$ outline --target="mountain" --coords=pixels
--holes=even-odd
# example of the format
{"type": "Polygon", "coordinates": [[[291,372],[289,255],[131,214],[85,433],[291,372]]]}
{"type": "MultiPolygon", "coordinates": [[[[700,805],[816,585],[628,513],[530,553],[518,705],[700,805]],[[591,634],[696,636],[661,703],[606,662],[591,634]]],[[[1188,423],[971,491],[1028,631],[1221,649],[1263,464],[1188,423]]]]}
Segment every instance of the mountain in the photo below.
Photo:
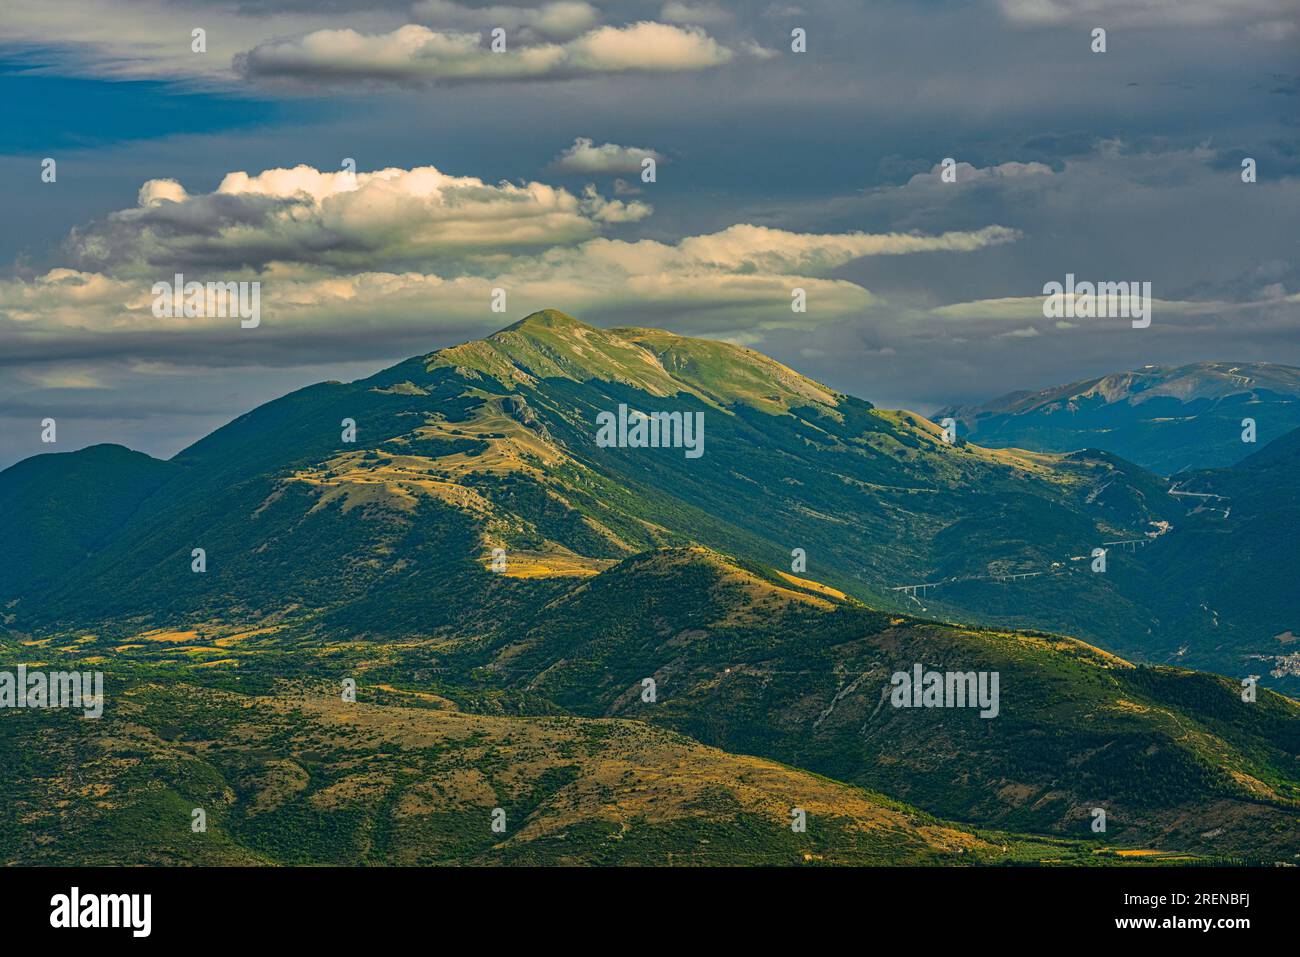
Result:
{"type": "Polygon", "coordinates": [[[0,594],[16,594],[53,585],[65,570],[78,564],[107,542],[175,471],[171,465],[116,445],[96,445],[76,452],[36,455],[5,470],[0,485],[0,513],[5,516],[8,561],[0,562],[0,594]]]}
{"type": "MultiPolygon", "coordinates": [[[[1103,452],[1056,456],[946,443],[932,422],[831,391],[750,350],[646,329],[599,330],[556,312],[542,312],[484,340],[408,360],[365,380],[309,387],[246,414],[172,458],[168,479],[148,496],[140,515],[47,587],[4,594],[16,630],[147,619],[162,627],[214,616],[255,622],[277,612],[328,627],[442,627],[487,593],[478,576],[447,572],[486,564],[495,548],[506,548],[517,571],[563,567],[590,572],[647,548],[700,543],[764,564],[790,566],[798,548],[816,578],[882,606],[909,602],[895,587],[942,577],[990,577],[1062,567],[1104,541],[1145,536],[1184,510],[1159,478],[1103,452]],[[701,458],[680,449],[599,446],[597,420],[622,408],[703,420],[701,458]],[[206,550],[207,572],[190,572],[194,548],[206,550]],[[356,422],[356,443],[344,441],[344,421],[356,422]],[[404,601],[416,593],[447,600],[404,601]]],[[[0,568],[24,565],[24,543],[0,546],[0,568]]],[[[1109,585],[1100,580],[1079,585],[1104,605],[1109,585]]],[[[64,514],[70,525],[84,521],[75,509],[64,514]]]]}
{"type": "Polygon", "coordinates": [[[1034,392],[1014,392],[981,405],[949,407],[936,414],[935,420],[950,416],[959,422],[959,433],[972,442],[995,448],[1013,447],[1048,452],[1067,452],[1082,448],[1104,449],[1161,474],[1232,465],[1273,439],[1300,426],[1300,369],[1269,363],[1206,362],[1176,367],[1153,365],[1034,392]],[[1256,420],[1256,443],[1242,442],[1243,420],[1256,420]]]}
{"type": "Polygon", "coordinates": [[[1085,638],[1114,652],[1148,662],[1190,666],[1240,677],[1252,676],[1291,695],[1300,693],[1300,603],[1294,585],[1297,569],[1295,543],[1300,530],[1300,430],[1292,430],[1231,467],[1180,472],[1170,480],[1170,494],[1187,507],[1159,537],[1108,548],[1108,590],[1099,603],[1084,607],[1094,597],[1067,580],[1044,577],[1025,580],[1015,586],[1030,614],[1008,612],[1000,586],[986,581],[955,582],[924,597],[928,614],[1013,627],[1043,627],[1085,638]]]}
{"type": "MultiPolygon", "coordinates": [[[[24,534],[0,541],[3,623],[19,635],[90,627],[123,637],[151,628],[185,630],[200,622],[285,623],[312,637],[493,630],[493,616],[553,594],[568,575],[590,575],[644,550],[700,544],[765,567],[787,568],[877,607],[967,623],[1070,634],[1135,659],[1206,668],[1292,690],[1300,681],[1285,662],[1265,668],[1300,624],[1300,599],[1281,587],[1263,603],[1240,600],[1249,583],[1229,594],[1213,555],[1240,550],[1246,575],[1254,568],[1238,522],[1220,522],[1186,486],[1190,472],[1171,482],[1110,452],[1086,449],[1058,455],[947,442],[929,420],[835,392],[751,350],[651,329],[600,329],[547,310],[481,340],[415,357],[356,383],[321,383],[252,410],[162,464],[120,449],[39,457],[0,474],[0,501],[19,502],[28,522],[56,515],[53,538],[89,536],[32,558],[24,534]],[[702,422],[698,458],[687,449],[598,445],[601,418],[623,409],[625,429],[641,413],[660,413],[669,429],[702,422]],[[508,577],[528,579],[527,597],[488,573],[496,549],[508,556],[508,577]],[[79,492],[91,474],[102,479],[113,508],[79,492]],[[1108,550],[1105,573],[1092,570],[1097,547],[1108,550]],[[206,571],[192,572],[194,549],[204,549],[206,571]]],[[[1262,457],[1255,481],[1265,496],[1278,462],[1262,457]]],[[[1284,577],[1295,566],[1279,541],[1273,567],[1284,577]]]]}
{"type": "Polygon", "coordinates": [[[1290,692],[1300,689],[1300,643],[1296,607],[1296,543],[1300,536],[1300,429],[1279,438],[1232,467],[1179,474],[1175,493],[1194,506],[1177,531],[1162,541],[1160,551],[1145,555],[1151,570],[1151,602],[1164,624],[1148,653],[1163,653],[1170,662],[1184,661],[1192,648],[1214,649],[1209,662],[1228,672],[1234,666],[1290,692]]]}
{"type": "Polygon", "coordinates": [[[8,708],[0,716],[0,746],[17,773],[0,787],[0,833],[12,841],[44,822],[16,859],[56,863],[83,840],[108,861],[437,862],[833,862],[1102,861],[1143,855],[1290,862],[1298,852],[1300,718],[1295,701],[1263,688],[1248,702],[1238,678],[1263,671],[1262,684],[1291,688],[1283,657],[1296,615],[1290,537],[1297,439],[1285,436],[1234,467],[1163,478],[1107,450],[1052,454],[947,442],[930,421],[835,392],[751,350],[644,328],[603,330],[546,310],[484,339],[407,360],[358,382],[317,384],[250,411],[163,463],[113,446],[35,458],[0,473],[0,500],[17,508],[20,535],[0,537],[0,654],[30,666],[102,668],[112,687],[102,723],[8,708]],[[1000,682],[996,718],[965,707],[895,708],[889,685],[915,667],[1000,682]],[[813,814],[806,843],[787,824],[807,793],[837,820],[813,814]],[[213,808],[209,843],[193,843],[179,810],[213,808]],[[497,834],[484,823],[497,806],[522,828],[497,834]],[[77,780],[66,814],[41,811],[77,780]],[[338,699],[343,679],[357,682],[357,703],[338,699]],[[1108,831],[1090,830],[1095,808],[1107,812],[1108,831]],[[1170,666],[1210,665],[1231,679],[1170,666]]]}
{"type": "MultiPolygon", "coordinates": [[[[1119,863],[1126,860],[1291,861],[1299,854],[1300,704],[1266,690],[1248,704],[1228,679],[1171,668],[1138,667],[1078,641],[1051,635],[964,628],[875,611],[819,583],[741,564],[701,547],[652,550],[587,576],[566,576],[557,594],[520,604],[491,634],[407,634],[399,640],[308,642],[282,623],[247,629],[205,623],[185,632],[143,631],[124,643],[95,633],[19,644],[0,638],[5,657],[36,667],[102,667],[110,676],[104,718],[10,709],[0,715],[0,753],[11,772],[0,785],[0,836],[12,863],[195,863],[1119,863]],[[892,674],[928,669],[998,675],[996,716],[970,708],[897,708],[891,698],[892,674]],[[794,807],[807,813],[806,833],[789,828],[794,807]],[[190,831],[192,809],[205,810],[207,831],[190,831]],[[356,682],[356,703],[339,695],[343,676],[356,682]],[[497,807],[505,811],[506,831],[488,826],[497,807]],[[1092,831],[1096,808],[1107,813],[1106,832],[1092,831]]],[[[497,578],[528,593],[529,578],[497,578]]]]}
{"type": "Polygon", "coordinates": [[[474,673],[545,698],[576,714],[637,718],[673,728],[728,751],[759,754],[901,798],[935,814],[1006,830],[1075,837],[1087,834],[1090,810],[1103,798],[1116,839],[1207,853],[1230,844],[1253,853],[1300,852],[1300,834],[1283,840],[1300,805],[1300,775],[1293,759],[1300,746],[1300,707],[1273,693],[1253,703],[1243,702],[1237,682],[1168,668],[1140,668],[1081,642],[1050,635],[965,628],[883,613],[802,580],[740,565],[699,548],[636,555],[588,580],[496,639],[449,648],[439,657],[454,675],[474,673]],[[891,676],[919,665],[930,671],[999,674],[1000,708],[996,718],[982,718],[977,710],[913,710],[891,706],[891,676]],[[649,705],[640,693],[646,676],[655,680],[659,700],[649,705]]]}
{"type": "Polygon", "coordinates": [[[1096,851],[1077,840],[1026,837],[957,827],[880,795],[762,759],[726,753],[640,721],[557,718],[522,720],[366,701],[345,704],[332,689],[311,688],[272,697],[255,697],[171,682],[135,684],[122,705],[91,733],[80,718],[62,721],[55,735],[31,712],[5,721],[9,734],[0,739],[8,767],[25,773],[6,777],[0,823],[4,864],[203,865],[309,864],[496,865],[651,864],[655,865],[978,864],[1086,859],[1096,851]],[[36,758],[15,746],[40,736],[48,747],[36,758]],[[791,811],[798,806],[806,815],[807,831],[793,832],[791,811]],[[192,830],[194,809],[205,812],[205,831],[192,830]],[[502,831],[491,828],[499,808],[502,831]]]}

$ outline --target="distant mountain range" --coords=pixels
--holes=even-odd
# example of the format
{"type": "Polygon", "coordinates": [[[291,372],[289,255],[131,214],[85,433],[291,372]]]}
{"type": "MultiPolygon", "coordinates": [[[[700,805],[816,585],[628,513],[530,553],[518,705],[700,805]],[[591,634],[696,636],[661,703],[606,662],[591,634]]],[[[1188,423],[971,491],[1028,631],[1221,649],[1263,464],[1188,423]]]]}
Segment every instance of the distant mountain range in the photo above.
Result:
{"type": "Polygon", "coordinates": [[[1116,373],[1035,392],[1013,392],[981,405],[949,407],[936,414],[936,420],[951,416],[960,423],[960,434],[980,445],[999,448],[1010,447],[1051,452],[1066,452],[1081,448],[1104,449],[1166,476],[1187,469],[1222,467],[1236,463],[1271,440],[1300,427],[1300,369],[1269,363],[1202,362],[1178,367],[1147,365],[1136,371],[1116,373]],[[1242,441],[1244,418],[1255,420],[1255,443],[1242,441]]]}
{"type": "MultiPolygon", "coordinates": [[[[35,457],[0,473],[0,509],[11,521],[0,547],[0,645],[12,660],[98,663],[115,677],[119,707],[106,709],[107,745],[70,731],[44,764],[7,786],[9,831],[75,753],[120,800],[112,807],[67,812],[155,819],[204,798],[218,808],[220,842],[196,847],[179,824],[132,847],[102,847],[102,860],[654,861],[666,846],[684,862],[1097,860],[1098,845],[1278,861],[1300,853],[1293,821],[1300,802],[1300,710],[1269,690],[1246,703],[1239,678],[1252,674],[1283,691],[1296,688],[1295,469],[1300,433],[1290,433],[1229,468],[1162,477],[1106,449],[1048,453],[949,442],[931,421],[838,393],[750,350],[650,329],[600,329],[545,310],[485,339],[411,359],[359,382],[317,384],[249,412],[164,463],[113,445],[35,457]],[[887,699],[891,675],[914,667],[1001,674],[1001,713],[990,721],[972,711],[895,709],[887,699]],[[813,843],[791,840],[790,809],[810,792],[825,810],[813,843]],[[342,677],[357,679],[360,726],[333,704],[342,677]],[[528,827],[494,836],[483,821],[505,803],[528,827]],[[681,440],[687,422],[703,422],[699,457],[681,440]],[[643,777],[636,768],[667,761],[682,777],[643,777]],[[1088,822],[1101,805],[1113,823],[1100,843],[1088,822]],[[1208,668],[1229,677],[1131,664],[1140,661],[1208,668]],[[117,754],[130,752],[147,772],[123,776],[117,754]],[[326,729],[341,721],[356,732],[347,742],[326,729]],[[825,777],[862,790],[829,792],[825,777]],[[509,762],[488,743],[509,739],[509,762]],[[393,759],[365,765],[376,748],[393,759]]],[[[53,821],[20,858],[56,862],[72,824],[53,821]]],[[[28,713],[0,734],[14,759],[41,731],[28,713]]]]}

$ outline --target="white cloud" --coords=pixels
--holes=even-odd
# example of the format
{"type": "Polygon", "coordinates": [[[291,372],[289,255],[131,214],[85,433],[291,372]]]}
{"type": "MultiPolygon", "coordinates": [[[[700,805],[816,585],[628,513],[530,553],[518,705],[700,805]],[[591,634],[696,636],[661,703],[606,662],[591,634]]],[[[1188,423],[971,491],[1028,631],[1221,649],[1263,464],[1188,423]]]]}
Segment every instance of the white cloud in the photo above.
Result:
{"type": "Polygon", "coordinates": [[[578,137],[570,147],[557,156],[553,163],[553,168],[560,171],[587,174],[628,173],[640,173],[643,160],[648,157],[659,163],[665,162],[665,156],[652,149],[606,143],[596,146],[591,138],[578,137]]]}
{"type": "Polygon", "coordinates": [[[558,0],[531,7],[500,5],[473,7],[445,0],[421,0],[412,7],[413,16],[423,23],[441,28],[480,30],[500,27],[511,33],[524,30],[527,36],[535,35],[554,40],[571,39],[592,28],[598,21],[598,11],[589,3],[578,0],[558,0]]]}
{"type": "Polygon", "coordinates": [[[583,36],[571,44],[571,59],[577,69],[592,72],[611,72],[632,71],[665,72],[696,70],[725,63],[732,58],[733,52],[720,45],[702,30],[692,27],[683,28],[651,21],[643,21],[622,28],[602,27],[583,36]]]}
{"type": "Polygon", "coordinates": [[[382,271],[412,269],[450,275],[489,274],[533,250],[581,250],[588,261],[637,258],[678,271],[785,275],[801,271],[822,272],[861,257],[933,251],[969,251],[1014,241],[1018,232],[999,226],[934,235],[911,232],[808,234],[743,224],[669,244],[653,241],[590,243],[606,226],[641,221],[654,211],[643,201],[605,198],[590,184],[579,195],[539,182],[490,184],[478,178],[446,174],[432,166],[356,173],[322,171],[302,165],[257,173],[231,172],[212,193],[191,194],[175,179],[150,180],[139,189],[138,205],[74,230],[65,245],[74,266],[117,276],[157,277],[181,269],[225,272],[295,267],[299,273],[382,271]]]}
{"type": "MultiPolygon", "coordinates": [[[[941,319],[957,321],[1007,321],[1044,320],[1044,296],[1024,296],[977,300],[945,305],[930,310],[930,315],[941,319]]],[[[1270,309],[1296,301],[1299,297],[1278,296],[1273,298],[1247,302],[1168,300],[1152,297],[1151,304],[1153,316],[1213,316],[1270,309]]],[[[1110,297],[1108,309],[1114,314],[1126,304],[1121,297],[1110,297]]],[[[1058,328],[1071,328],[1081,323],[1095,322],[1100,323],[1108,320],[1080,318],[1073,323],[1056,324],[1058,328]]]]}
{"type": "Polygon", "coordinates": [[[670,0],[662,7],[661,18],[667,22],[706,25],[720,24],[730,22],[733,18],[732,14],[718,3],[707,0],[700,2],[683,2],[683,0],[670,0]]]}
{"type": "Polygon", "coordinates": [[[0,279],[0,366],[50,370],[41,387],[87,388],[93,382],[117,382],[132,369],[155,370],[209,365],[226,369],[283,369],[346,357],[353,362],[411,354],[441,340],[486,334],[506,321],[488,308],[494,287],[508,290],[510,318],[544,307],[558,307],[600,324],[668,326],[689,333],[762,337],[784,328],[801,329],[883,311],[870,290],[836,272],[861,257],[968,252],[1013,242],[1020,234],[1002,226],[931,232],[803,232],[744,223],[672,239],[620,238],[603,233],[651,215],[651,207],[637,196],[605,197],[592,184],[576,193],[540,182],[508,183],[447,174],[432,166],[351,173],[299,167],[229,172],[211,192],[192,188],[173,178],[150,179],[137,190],[136,205],[71,231],[63,264],[40,275],[0,279]],[[152,285],[179,272],[189,281],[259,281],[260,325],[251,330],[223,316],[156,318],[152,285]],[[791,291],[805,289],[808,313],[791,312],[791,291]]]}
{"type": "Polygon", "coordinates": [[[414,323],[486,329],[501,321],[486,309],[494,286],[508,289],[512,315],[549,305],[609,320],[678,322],[701,331],[739,331],[803,325],[852,315],[874,306],[872,293],[854,282],[830,276],[834,270],[860,257],[932,252],[965,252],[1011,242],[1018,233],[999,226],[939,234],[801,233],[744,223],[670,242],[649,239],[623,240],[592,235],[602,224],[633,221],[650,213],[645,203],[606,199],[589,185],[580,197],[540,183],[491,185],[475,178],[449,176],[432,167],[353,174],[299,168],[229,173],[213,193],[191,194],[173,179],[150,180],[139,191],[138,205],[74,233],[68,244],[86,268],[57,268],[35,278],[0,280],[0,341],[49,350],[63,340],[102,349],[115,338],[150,342],[149,362],[169,353],[194,358],[185,336],[243,334],[224,318],[158,319],[152,314],[152,283],[182,271],[188,280],[259,280],[264,342],[300,342],[303,329],[348,339],[409,335],[414,323]],[[808,314],[792,314],[789,297],[796,286],[807,291],[808,314]]]}
{"type": "Polygon", "coordinates": [[[1252,26],[1268,23],[1294,23],[1299,13],[1295,0],[999,0],[1000,9],[1008,19],[1021,24],[1043,26],[1067,24],[1108,27],[1115,26],[1171,27],[1252,26]]]}
{"type": "Polygon", "coordinates": [[[83,390],[102,389],[108,388],[101,376],[94,371],[65,366],[50,368],[41,368],[25,370],[20,373],[22,380],[40,389],[83,390]]]}
{"type": "Polygon", "coordinates": [[[438,81],[500,80],[574,77],[634,72],[680,72],[722,65],[744,50],[723,45],[698,27],[645,20],[615,27],[599,25],[599,10],[584,0],[555,0],[547,3],[480,6],[446,0],[421,0],[409,12],[382,5],[347,10],[345,18],[327,5],[315,11],[304,5],[214,0],[192,3],[169,0],[74,0],[54,5],[42,0],[4,0],[3,31],[6,47],[41,50],[41,59],[66,72],[125,79],[164,77],[226,87],[254,78],[295,82],[304,90],[325,81],[412,85],[438,81]],[[488,32],[497,26],[507,30],[507,52],[491,53],[488,32]],[[198,27],[205,31],[206,52],[191,49],[191,32],[198,27]]]}
{"type": "Polygon", "coordinates": [[[638,201],[627,202],[619,200],[610,200],[601,196],[593,185],[589,185],[584,189],[581,209],[597,222],[613,224],[637,222],[652,214],[654,208],[648,204],[638,201]]]}
{"type": "Polygon", "coordinates": [[[999,338],[1036,338],[1042,334],[1037,327],[1022,327],[999,334],[999,338]]]}
{"type": "Polygon", "coordinates": [[[1014,230],[999,226],[989,226],[976,231],[948,232],[937,236],[914,233],[871,234],[859,232],[832,234],[803,234],[739,223],[718,233],[683,239],[679,245],[684,258],[701,267],[745,271],[764,270],[777,271],[798,269],[827,270],[865,256],[898,255],[932,251],[966,252],[1015,241],[1019,234],[1014,230]]]}
{"type": "Polygon", "coordinates": [[[128,325],[133,321],[130,315],[141,288],[139,283],[114,279],[103,274],[82,272],[65,268],[57,268],[31,280],[19,279],[0,281],[0,316],[22,326],[47,331],[63,329],[73,331],[87,327],[108,331],[128,325]]]}
{"type": "Polygon", "coordinates": [[[943,164],[935,164],[929,172],[914,175],[907,185],[913,187],[922,187],[938,184],[944,188],[960,184],[981,183],[994,184],[1009,180],[1018,180],[1033,177],[1054,175],[1051,167],[1039,162],[1022,163],[1018,162],[1007,162],[994,166],[980,168],[966,162],[956,162],[953,167],[954,178],[955,182],[950,183],[942,181],[943,164]]]}
{"type": "Polygon", "coordinates": [[[173,179],[158,179],[148,181],[140,188],[138,195],[138,206],[147,208],[160,205],[164,202],[172,202],[177,203],[184,202],[188,197],[186,190],[179,182],[173,179]]]}
{"type": "Polygon", "coordinates": [[[236,57],[236,68],[248,77],[312,82],[359,81],[378,83],[417,84],[441,80],[456,81],[561,78],[633,72],[674,72],[698,70],[729,62],[735,54],[699,29],[644,21],[622,27],[601,26],[565,43],[509,44],[504,52],[493,52],[479,33],[439,32],[411,23],[384,34],[364,34],[352,29],[319,30],[296,39],[267,41],[236,57]]]}
{"type": "Polygon", "coordinates": [[[646,203],[606,200],[591,187],[580,196],[539,182],[491,184],[477,178],[446,174],[431,166],[366,172],[326,172],[302,165],[257,173],[235,172],[226,175],[213,193],[192,195],[173,179],[150,180],[140,189],[137,208],[118,211],[73,233],[66,246],[75,263],[86,268],[142,273],[176,265],[222,269],[261,268],[273,262],[302,264],[337,269],[368,269],[489,257],[596,236],[604,224],[635,222],[653,211],[646,203]]]}

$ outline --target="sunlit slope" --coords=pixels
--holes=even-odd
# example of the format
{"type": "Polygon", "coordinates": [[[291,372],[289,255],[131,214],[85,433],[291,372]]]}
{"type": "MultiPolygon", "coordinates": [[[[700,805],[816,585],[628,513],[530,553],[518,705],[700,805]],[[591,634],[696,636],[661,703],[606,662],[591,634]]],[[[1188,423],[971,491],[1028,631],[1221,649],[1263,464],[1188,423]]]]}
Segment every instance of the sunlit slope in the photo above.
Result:
{"type": "MultiPolygon", "coordinates": [[[[189,630],[143,630],[123,641],[98,632],[4,644],[5,660],[106,670],[111,684],[105,719],[96,723],[65,712],[10,711],[0,716],[0,740],[11,775],[5,790],[8,834],[52,837],[24,847],[18,859],[54,861],[82,836],[108,860],[217,860],[422,862],[501,859],[491,835],[480,829],[485,808],[505,806],[512,822],[525,807],[537,838],[563,845],[510,846],[519,861],[640,860],[669,848],[679,861],[785,861],[785,822],[740,813],[774,800],[755,796],[753,755],[866,788],[868,796],[834,787],[820,798],[844,816],[879,791],[949,821],[1018,858],[1088,860],[1124,849],[1213,860],[1291,861],[1300,850],[1299,708],[1266,690],[1248,704],[1231,680],[1175,669],[1141,668],[1071,638],[948,626],[870,609],[815,582],[731,561],[705,548],[639,554],[595,575],[539,581],[494,575],[496,622],[482,618],[477,631],[408,632],[401,639],[321,642],[281,623],[248,630],[208,623],[189,630]],[[919,665],[925,670],[998,674],[996,714],[981,718],[978,707],[897,709],[889,696],[891,676],[919,665]],[[468,780],[476,784],[433,822],[381,823],[410,801],[407,785],[429,800],[468,780]],[[192,844],[176,811],[195,800],[213,808],[214,844],[192,844]],[[639,737],[638,722],[684,734],[727,755],[674,739],[639,737]],[[362,704],[352,711],[338,696],[340,676],[355,678],[362,704]],[[460,742],[406,735],[426,721],[460,742]],[[584,721],[624,718],[614,739],[584,721]],[[640,820],[646,806],[666,812],[661,830],[640,820]],[[1096,807],[1108,814],[1105,836],[1090,831],[1096,807]],[[536,789],[557,789],[543,815],[536,789]],[[606,847],[632,828],[645,839],[606,847]],[[66,805],[70,775],[82,787],[66,805]],[[1022,835],[990,837],[987,828],[1022,835]]],[[[822,860],[923,863],[943,856],[924,834],[883,847],[818,830],[836,848],[798,849],[822,860]]]]}
{"type": "Polygon", "coordinates": [[[727,754],[665,729],[630,721],[565,718],[508,719],[429,708],[376,705],[363,683],[357,703],[344,702],[333,688],[317,685],[254,698],[190,685],[141,683],[124,689],[101,721],[11,712],[0,718],[0,745],[10,771],[1,785],[0,834],[4,864],[324,864],[355,865],[638,864],[643,865],[954,864],[1077,858],[1088,851],[1079,844],[988,833],[977,835],[891,800],[766,760],[727,754]],[[806,832],[790,828],[795,807],[805,812],[806,832]],[[204,812],[205,831],[193,830],[195,808],[204,812]]]}
{"type": "MultiPolygon", "coordinates": [[[[22,548],[0,554],[13,585],[2,597],[9,627],[25,633],[84,624],[182,628],[219,618],[248,627],[288,619],[322,637],[441,629],[490,630],[492,617],[551,594],[564,583],[646,549],[702,544],[759,564],[804,575],[876,605],[953,619],[1065,631],[1131,654],[1168,626],[1151,574],[1114,556],[1108,575],[1087,573],[1092,548],[1181,528],[1189,500],[1169,495],[1168,482],[1108,452],[1085,451],[1059,455],[945,442],[938,426],[910,412],[879,410],[866,401],[838,394],[751,350],[651,329],[601,329],[548,309],[487,338],[412,359],[358,382],[315,385],[253,410],[161,465],[165,475],[109,534],[60,561],[60,574],[34,582],[22,577],[22,548]],[[703,452],[697,459],[678,448],[598,447],[596,419],[621,407],[703,416],[703,452]],[[508,574],[534,590],[503,590],[491,575],[497,552],[519,558],[508,574]],[[938,580],[942,590],[918,597],[895,589],[938,580]],[[191,571],[196,547],[205,551],[207,571],[191,571]]],[[[1246,662],[1210,655],[1213,644],[1198,637],[1178,660],[1232,671],[1246,662]]],[[[91,522],[75,502],[55,512],[71,527],[91,522]]],[[[67,499],[57,469],[41,493],[67,499]]],[[[18,473],[0,473],[0,496],[18,473]]]]}
{"type": "Polygon", "coordinates": [[[929,422],[834,393],[752,351],[650,330],[604,331],[546,311],[481,341],[406,362],[355,384],[326,383],[303,390],[248,413],[181,453],[170,464],[171,478],[145,497],[138,517],[69,568],[38,602],[19,591],[18,623],[175,611],[190,616],[225,607],[255,619],[273,604],[321,610],[394,575],[421,573],[409,537],[430,537],[453,564],[502,546],[607,559],[662,545],[700,541],[775,564],[800,546],[820,565],[822,577],[866,594],[932,571],[939,559],[930,543],[962,516],[1017,509],[1014,546],[971,553],[968,563],[1037,562],[1123,528],[1141,528],[1163,504],[1109,461],[1072,461],[947,446],[929,422]],[[705,412],[705,457],[691,461],[675,450],[600,449],[594,445],[594,416],[621,403],[705,412]],[[205,548],[211,560],[206,576],[190,574],[193,548],[205,548]],[[1051,509],[1070,517],[1053,525],[1033,520],[1051,509]],[[347,422],[356,424],[355,442],[343,441],[347,422]]]}
{"type": "Polygon", "coordinates": [[[474,645],[445,659],[463,673],[475,665],[501,683],[545,697],[580,714],[635,717],[672,727],[726,750],[765,755],[897,796],[938,814],[997,827],[1086,836],[1094,807],[1106,808],[1113,838],[1159,847],[1289,855],[1300,852],[1300,772],[1300,706],[1262,689],[1256,702],[1246,703],[1232,680],[1173,669],[1139,668],[1079,641],[1054,636],[953,627],[880,612],[730,562],[706,550],[692,549],[638,555],[584,583],[494,645],[474,645]],[[1000,696],[998,715],[984,719],[975,708],[899,709],[888,698],[894,672],[911,672],[917,663],[926,670],[998,673],[1000,696]],[[657,701],[647,704],[642,691],[647,677],[656,683],[657,701]]]}

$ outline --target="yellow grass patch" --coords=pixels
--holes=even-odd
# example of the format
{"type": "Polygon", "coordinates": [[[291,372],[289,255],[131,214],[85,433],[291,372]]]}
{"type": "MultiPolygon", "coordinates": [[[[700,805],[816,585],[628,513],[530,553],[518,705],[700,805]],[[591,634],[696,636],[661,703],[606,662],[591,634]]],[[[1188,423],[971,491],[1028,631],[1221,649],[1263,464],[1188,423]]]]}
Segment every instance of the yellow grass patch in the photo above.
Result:
{"type": "MultiPolygon", "coordinates": [[[[419,816],[455,807],[492,806],[526,791],[537,775],[554,764],[556,751],[566,748],[566,760],[579,766],[581,775],[510,836],[512,841],[559,833],[577,823],[603,818],[628,827],[631,821],[666,822],[699,815],[699,807],[724,788],[745,811],[787,825],[793,793],[809,815],[839,818],[855,829],[892,834],[912,833],[917,844],[950,853],[994,851],[985,840],[942,824],[921,822],[905,811],[879,804],[869,793],[759,758],[729,754],[638,723],[609,719],[526,719],[343,702],[333,697],[306,695],[295,700],[277,700],[272,707],[301,711],[318,733],[320,746],[421,749],[439,746],[454,748],[455,764],[405,794],[395,810],[400,817],[419,816]],[[503,769],[493,788],[472,765],[490,751],[503,769]],[[594,726],[605,730],[604,737],[579,745],[574,733],[594,726]]],[[[329,790],[329,798],[368,793],[378,782],[367,773],[357,773],[329,790]]]]}
{"type": "Polygon", "coordinates": [[[1258,779],[1243,772],[1234,770],[1229,772],[1236,782],[1256,796],[1271,800],[1281,800],[1280,796],[1270,787],[1258,779]]]}
{"type": "Polygon", "coordinates": [[[1153,709],[1139,704],[1130,700],[1121,698],[1116,700],[1113,704],[1114,710],[1132,713],[1150,713],[1153,709]]]}
{"type": "MultiPolygon", "coordinates": [[[[614,564],[615,560],[590,558],[572,552],[557,545],[553,551],[508,551],[506,555],[506,570],[500,573],[505,577],[522,579],[564,577],[591,577],[614,564]]],[[[481,562],[491,572],[493,559],[490,552],[481,562]]]]}
{"type": "Polygon", "coordinates": [[[365,451],[345,453],[327,461],[323,466],[299,471],[287,479],[323,489],[323,493],[313,508],[313,512],[340,501],[345,514],[359,507],[374,505],[406,512],[414,511],[421,497],[433,498],[483,514],[491,513],[492,507],[476,490],[448,481],[440,471],[443,460],[421,456],[381,453],[382,459],[364,459],[365,451]]]}
{"type": "Polygon", "coordinates": [[[142,633],[138,638],[147,641],[165,643],[187,643],[202,640],[198,632],[193,630],[181,631],[173,631],[159,629],[142,633]]]}
{"type": "Polygon", "coordinates": [[[237,632],[215,639],[212,644],[223,648],[232,646],[251,638],[267,634],[272,634],[278,630],[278,625],[237,632]]]}
{"type": "Polygon", "coordinates": [[[487,448],[478,454],[459,452],[439,457],[434,461],[442,472],[452,478],[471,472],[484,472],[495,474],[527,473],[539,478],[542,472],[527,460],[534,459],[545,465],[556,465],[568,458],[560,449],[523,424],[506,411],[505,398],[477,392],[471,392],[486,399],[468,421],[452,423],[433,418],[415,432],[419,438],[446,440],[471,439],[485,443],[487,448]]]}
{"type": "Polygon", "coordinates": [[[374,687],[380,690],[391,693],[410,697],[435,704],[446,710],[458,710],[457,705],[450,699],[433,693],[396,688],[390,684],[379,684],[374,687]]]}
{"type": "Polygon", "coordinates": [[[831,587],[812,580],[797,577],[785,572],[779,572],[782,578],[801,588],[814,591],[820,594],[840,600],[846,600],[848,596],[843,592],[831,587]]]}

